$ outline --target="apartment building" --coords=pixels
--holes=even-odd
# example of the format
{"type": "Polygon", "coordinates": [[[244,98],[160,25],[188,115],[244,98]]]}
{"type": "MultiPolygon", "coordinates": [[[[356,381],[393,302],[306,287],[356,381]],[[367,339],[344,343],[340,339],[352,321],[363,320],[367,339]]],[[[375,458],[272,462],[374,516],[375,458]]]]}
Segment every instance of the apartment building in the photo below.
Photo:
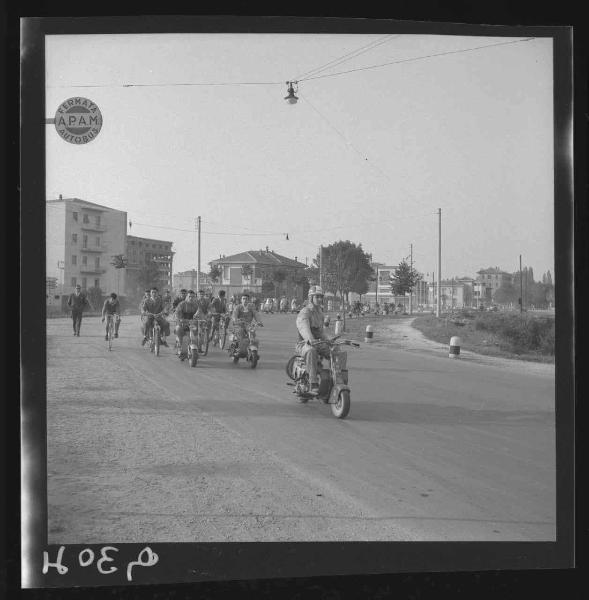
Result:
{"type": "Polygon", "coordinates": [[[127,213],[125,212],[77,198],[60,198],[46,201],[46,278],[55,278],[54,296],[69,294],[76,285],[80,284],[83,289],[99,287],[104,294],[112,292],[123,294],[125,287],[125,269],[116,269],[110,264],[114,255],[125,253],[127,213]]]}
{"type": "Polygon", "coordinates": [[[126,294],[132,297],[141,296],[145,287],[156,285],[156,287],[172,289],[173,281],[172,273],[174,252],[172,248],[173,242],[156,239],[127,235],[125,255],[127,261],[126,272],[126,294]],[[158,273],[157,277],[147,282],[144,275],[146,268],[151,263],[156,263],[158,273]]]}

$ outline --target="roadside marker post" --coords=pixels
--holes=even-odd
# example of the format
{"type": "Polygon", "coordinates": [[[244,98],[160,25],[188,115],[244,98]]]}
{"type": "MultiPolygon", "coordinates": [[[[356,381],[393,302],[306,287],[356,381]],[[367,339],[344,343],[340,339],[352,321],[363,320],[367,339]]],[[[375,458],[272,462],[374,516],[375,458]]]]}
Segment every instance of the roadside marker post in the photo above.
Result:
{"type": "Polygon", "coordinates": [[[453,336],[450,341],[449,356],[449,358],[458,358],[460,353],[460,349],[461,341],[459,337],[455,336],[453,336]]]}
{"type": "Polygon", "coordinates": [[[335,326],[334,335],[341,335],[343,332],[343,322],[340,315],[338,314],[336,318],[335,326]]]}
{"type": "Polygon", "coordinates": [[[373,341],[373,329],[372,325],[367,325],[365,333],[365,337],[364,339],[365,343],[368,343],[373,341]]]}

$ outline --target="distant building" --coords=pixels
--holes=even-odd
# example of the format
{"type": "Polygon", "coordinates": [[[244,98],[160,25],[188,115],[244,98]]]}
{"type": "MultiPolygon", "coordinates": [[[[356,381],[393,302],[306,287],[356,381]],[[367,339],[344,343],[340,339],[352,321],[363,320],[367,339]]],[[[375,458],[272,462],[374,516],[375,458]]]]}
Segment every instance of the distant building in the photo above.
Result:
{"type": "Polygon", "coordinates": [[[53,296],[69,294],[78,283],[84,289],[99,287],[104,294],[114,291],[121,294],[125,288],[125,269],[116,270],[110,263],[113,255],[124,254],[125,249],[127,213],[115,209],[76,198],[65,199],[60,196],[59,200],[46,200],[46,276],[48,280],[54,279],[56,283],[53,296]]]}
{"type": "Polygon", "coordinates": [[[150,238],[146,238],[128,235],[126,239],[126,247],[125,256],[127,260],[127,266],[125,270],[127,275],[127,294],[134,297],[141,296],[145,288],[151,285],[156,285],[161,290],[166,288],[171,290],[173,283],[172,271],[174,253],[172,249],[173,242],[150,238]],[[157,265],[158,275],[155,284],[153,277],[150,285],[144,280],[144,273],[151,261],[157,265]]]}
{"type": "MultiPolygon", "coordinates": [[[[387,265],[383,263],[378,263],[374,262],[370,264],[374,270],[377,280],[368,282],[368,291],[363,296],[363,301],[373,306],[377,303],[382,306],[385,303],[391,304],[396,299],[391,290],[391,278],[398,266],[387,265]]],[[[349,293],[350,302],[354,302],[359,298],[358,294],[349,293]]]]}
{"type": "Polygon", "coordinates": [[[264,250],[250,250],[229,256],[223,256],[210,262],[210,266],[217,266],[220,270],[220,278],[210,284],[213,292],[222,289],[226,290],[227,296],[238,295],[246,288],[250,292],[259,296],[278,297],[284,295],[290,298],[296,297],[301,302],[306,292],[305,284],[302,280],[307,265],[298,261],[278,254],[267,248],[264,250]],[[282,273],[285,277],[280,281],[282,273]],[[251,273],[246,272],[251,269],[251,273]]]}
{"type": "Polygon", "coordinates": [[[192,290],[198,292],[197,288],[204,289],[211,292],[211,284],[209,276],[202,272],[200,272],[198,286],[197,283],[197,270],[193,269],[186,271],[173,274],[173,289],[177,292],[181,289],[192,290]]]}
{"type": "Polygon", "coordinates": [[[504,285],[513,284],[514,277],[513,274],[503,271],[497,267],[493,268],[490,267],[486,269],[482,269],[477,272],[478,277],[475,283],[476,298],[480,303],[487,304],[492,302],[497,289],[504,285]]]}

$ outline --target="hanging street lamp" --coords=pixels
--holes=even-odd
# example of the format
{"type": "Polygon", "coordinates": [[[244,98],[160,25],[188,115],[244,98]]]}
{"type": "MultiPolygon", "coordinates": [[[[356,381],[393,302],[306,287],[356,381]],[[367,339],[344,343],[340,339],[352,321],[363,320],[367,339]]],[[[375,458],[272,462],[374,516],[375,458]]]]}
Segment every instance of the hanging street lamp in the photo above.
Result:
{"type": "Polygon", "coordinates": [[[295,94],[298,90],[298,81],[287,81],[287,91],[288,95],[284,99],[290,104],[297,104],[298,98],[295,94]]]}

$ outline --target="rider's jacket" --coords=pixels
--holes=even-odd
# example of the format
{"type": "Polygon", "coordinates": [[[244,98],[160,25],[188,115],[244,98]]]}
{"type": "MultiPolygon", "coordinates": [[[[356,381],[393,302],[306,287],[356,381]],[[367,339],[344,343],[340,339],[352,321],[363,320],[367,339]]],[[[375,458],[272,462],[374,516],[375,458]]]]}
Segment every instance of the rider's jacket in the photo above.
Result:
{"type": "Polygon", "coordinates": [[[234,322],[237,322],[238,320],[242,320],[249,324],[254,320],[259,321],[255,310],[252,304],[248,304],[245,308],[242,304],[238,304],[234,309],[232,317],[234,322]]]}
{"type": "Polygon", "coordinates": [[[141,305],[141,310],[142,314],[150,313],[154,314],[158,314],[164,310],[164,304],[162,298],[159,296],[154,299],[150,297],[144,300],[141,305]]]}
{"type": "Polygon", "coordinates": [[[227,312],[227,303],[226,299],[222,299],[217,297],[211,301],[210,306],[211,312],[218,314],[222,314],[227,312]]]}
{"type": "Polygon", "coordinates": [[[207,298],[196,298],[196,303],[198,307],[199,316],[206,316],[209,310],[210,302],[207,298]]]}
{"type": "Polygon", "coordinates": [[[103,303],[102,314],[103,318],[107,314],[111,315],[114,314],[120,315],[120,305],[118,299],[112,302],[108,299],[103,303]]]}
{"type": "Polygon", "coordinates": [[[197,301],[189,302],[188,299],[180,302],[177,306],[175,313],[176,318],[181,320],[192,319],[197,311],[198,309],[197,301]]]}
{"type": "Polygon", "coordinates": [[[324,318],[322,309],[313,305],[310,305],[305,307],[298,313],[296,321],[299,337],[299,341],[312,341],[316,339],[327,339],[327,337],[324,333],[324,318]]]}
{"type": "Polygon", "coordinates": [[[182,298],[181,296],[177,296],[174,300],[172,304],[172,308],[175,309],[176,309],[179,304],[185,300],[186,300],[186,297],[182,298]]]}

